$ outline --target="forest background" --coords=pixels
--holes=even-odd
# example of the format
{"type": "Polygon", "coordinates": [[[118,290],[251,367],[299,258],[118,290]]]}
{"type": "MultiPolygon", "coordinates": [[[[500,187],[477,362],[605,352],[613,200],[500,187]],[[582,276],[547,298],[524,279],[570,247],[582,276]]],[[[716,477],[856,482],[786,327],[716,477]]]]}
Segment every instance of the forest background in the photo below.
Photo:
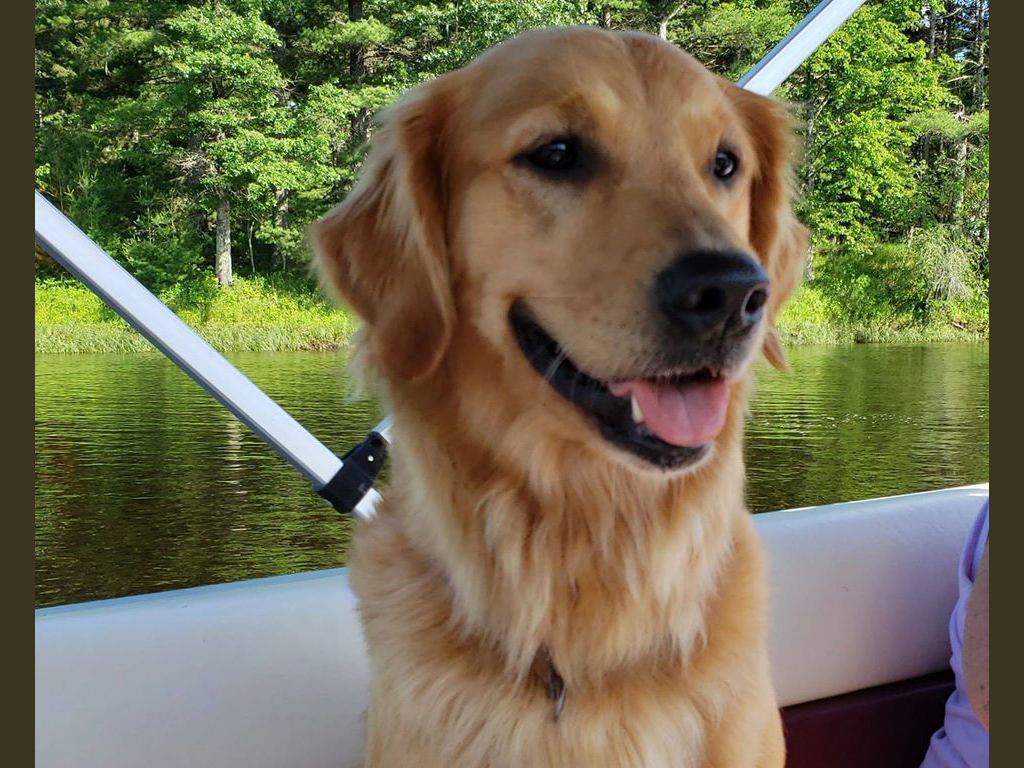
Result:
{"type": "MultiPolygon", "coordinates": [[[[342,345],[357,324],[353,316],[333,309],[310,275],[306,226],[343,198],[357,176],[374,112],[412,85],[463,65],[483,50],[527,28],[568,24],[645,30],[679,45],[724,77],[736,79],[785,36],[816,3],[803,0],[665,1],[485,0],[427,3],[390,0],[38,0],[36,7],[36,186],[96,241],[220,349],[315,349],[342,345]]],[[[803,124],[804,153],[799,169],[799,215],[814,233],[802,286],[780,322],[787,343],[985,339],[988,334],[989,229],[988,3],[981,0],[875,0],[860,8],[775,94],[793,104],[803,124]]],[[[131,351],[150,347],[37,248],[36,255],[36,348],[38,352],[131,351]]]]}

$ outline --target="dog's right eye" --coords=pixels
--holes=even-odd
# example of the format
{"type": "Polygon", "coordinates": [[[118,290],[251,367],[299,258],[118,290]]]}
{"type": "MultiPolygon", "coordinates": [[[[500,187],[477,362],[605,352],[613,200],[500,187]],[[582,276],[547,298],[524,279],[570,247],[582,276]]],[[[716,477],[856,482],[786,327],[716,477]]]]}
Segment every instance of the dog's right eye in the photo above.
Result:
{"type": "Polygon", "coordinates": [[[569,171],[575,168],[579,155],[579,149],[578,142],[571,138],[558,138],[545,144],[522,156],[528,163],[539,169],[550,172],[562,172],[569,171]]]}

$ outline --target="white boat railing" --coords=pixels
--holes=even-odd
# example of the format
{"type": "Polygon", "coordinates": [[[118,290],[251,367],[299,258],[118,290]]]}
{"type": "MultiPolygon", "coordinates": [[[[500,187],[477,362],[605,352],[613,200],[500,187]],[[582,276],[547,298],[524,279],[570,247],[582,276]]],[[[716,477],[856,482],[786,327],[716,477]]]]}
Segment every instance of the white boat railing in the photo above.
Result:
{"type": "Polygon", "coordinates": [[[834,0],[830,2],[821,2],[778,44],[757,64],[736,82],[741,87],[762,95],[768,95],[781,85],[817,48],[863,4],[865,0],[834,0]]]}
{"type": "MultiPolygon", "coordinates": [[[[37,243],[84,283],[108,305],[172,361],[311,481],[316,492],[322,492],[343,469],[344,462],[234,366],[94,242],[66,216],[36,191],[35,196],[35,230],[37,243]]],[[[371,516],[378,497],[376,491],[371,489],[353,510],[363,518],[371,516]]],[[[374,430],[386,439],[390,430],[390,419],[386,418],[374,430]]]]}
{"type": "MultiPolygon", "coordinates": [[[[142,335],[312,482],[314,490],[343,512],[352,512],[365,519],[370,518],[381,496],[371,487],[390,439],[391,419],[385,416],[368,438],[346,454],[347,461],[338,457],[213,348],[40,194],[35,190],[35,232],[37,244],[85,284],[142,335]]],[[[761,94],[770,94],[838,28],[865,0],[823,0],[793,31],[737,82],[742,87],[761,94]]]]}

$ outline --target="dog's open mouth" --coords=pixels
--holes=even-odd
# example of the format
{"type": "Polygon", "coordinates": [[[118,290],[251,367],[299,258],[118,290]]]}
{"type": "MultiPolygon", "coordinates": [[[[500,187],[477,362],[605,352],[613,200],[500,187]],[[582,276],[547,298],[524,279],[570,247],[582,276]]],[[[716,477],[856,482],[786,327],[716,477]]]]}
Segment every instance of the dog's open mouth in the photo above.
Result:
{"type": "Polygon", "coordinates": [[[524,306],[516,302],[511,309],[510,319],[515,336],[527,360],[556,392],[591,416],[603,437],[610,442],[663,469],[682,468],[702,458],[724,425],[729,397],[729,384],[715,371],[705,367],[689,372],[676,372],[652,377],[605,381],[594,378],[579,370],[565,354],[557,343],[531,316],[524,306]]]}

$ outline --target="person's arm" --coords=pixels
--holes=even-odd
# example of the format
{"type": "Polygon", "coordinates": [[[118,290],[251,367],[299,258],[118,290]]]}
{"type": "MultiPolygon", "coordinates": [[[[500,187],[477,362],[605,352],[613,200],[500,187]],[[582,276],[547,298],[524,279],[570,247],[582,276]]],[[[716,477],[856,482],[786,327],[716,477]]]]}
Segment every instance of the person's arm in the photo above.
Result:
{"type": "Polygon", "coordinates": [[[965,691],[975,716],[987,731],[989,730],[989,548],[986,540],[985,548],[977,570],[967,606],[964,628],[963,659],[963,667],[965,691]]]}

